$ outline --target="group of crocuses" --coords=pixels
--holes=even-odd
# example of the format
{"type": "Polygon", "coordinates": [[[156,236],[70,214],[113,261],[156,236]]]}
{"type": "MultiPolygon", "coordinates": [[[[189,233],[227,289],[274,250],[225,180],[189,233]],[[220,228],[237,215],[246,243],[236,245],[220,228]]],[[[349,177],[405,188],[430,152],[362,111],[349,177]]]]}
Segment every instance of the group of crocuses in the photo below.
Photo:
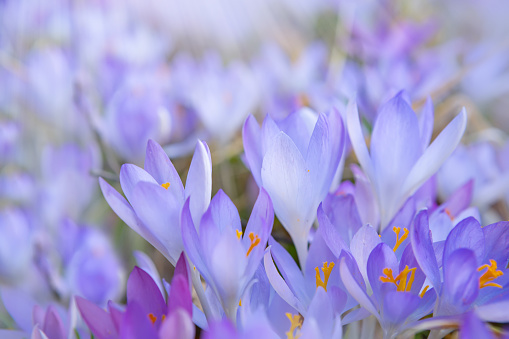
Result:
{"type": "Polygon", "coordinates": [[[85,330],[76,326],[77,310],[95,338],[195,338],[199,327],[203,338],[272,338],[407,337],[426,330],[433,337],[442,337],[457,330],[463,338],[490,338],[503,331],[503,323],[509,322],[509,274],[506,268],[509,255],[509,222],[501,222],[481,227],[477,209],[470,207],[474,185],[470,180],[439,205],[436,193],[436,172],[459,144],[467,124],[467,114],[463,109],[431,142],[434,123],[433,105],[429,100],[417,115],[402,91],[379,108],[368,145],[355,100],[351,99],[344,113],[334,110],[319,114],[307,109],[298,110],[279,122],[267,116],[260,125],[253,116],[248,117],[243,127],[244,159],[260,189],[248,221],[243,223],[232,200],[221,189],[212,197],[212,167],[210,151],[206,143],[199,141],[196,146],[185,185],[164,150],[154,140],[147,143],[144,169],[132,164],[123,165],[119,176],[124,197],[103,179],[99,179],[103,194],[110,206],[123,221],[162,253],[176,269],[171,283],[163,282],[148,257],[141,268],[135,267],[127,281],[127,305],[122,306],[110,301],[105,309],[77,296],[66,320],[53,309],[34,309],[34,319],[41,319],[32,334],[36,337],[58,338],[85,330]],[[295,258],[271,236],[275,215],[290,235],[297,253],[295,258]],[[350,164],[356,181],[341,181],[344,159],[353,151],[360,165],[350,164]]]}

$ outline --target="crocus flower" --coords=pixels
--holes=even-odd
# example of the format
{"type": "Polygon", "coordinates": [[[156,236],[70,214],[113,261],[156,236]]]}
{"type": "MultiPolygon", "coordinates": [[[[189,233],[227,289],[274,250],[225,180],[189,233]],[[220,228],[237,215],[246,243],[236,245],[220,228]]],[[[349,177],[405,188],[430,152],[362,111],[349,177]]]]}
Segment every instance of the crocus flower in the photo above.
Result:
{"type": "Polygon", "coordinates": [[[427,180],[439,169],[442,164],[457,146],[466,127],[466,113],[464,109],[442,132],[428,147],[432,130],[433,114],[430,101],[419,120],[401,92],[381,107],[374,125],[369,153],[362,132],[355,101],[350,102],[347,111],[347,122],[349,135],[353,148],[362,167],[371,184],[377,200],[380,212],[380,228],[384,229],[409,197],[427,180]]]}
{"type": "Polygon", "coordinates": [[[148,140],[145,163],[145,170],[133,164],[126,164],[121,167],[120,182],[127,200],[100,177],[99,181],[105,198],[111,207],[124,222],[154,246],[174,265],[183,248],[179,220],[181,210],[186,198],[190,197],[189,206],[192,218],[196,225],[207,208],[210,200],[212,186],[210,153],[206,143],[199,141],[196,146],[195,152],[190,167],[185,190],[177,172],[163,149],[156,142],[148,140]]]}
{"type": "Polygon", "coordinates": [[[191,213],[189,198],[185,203],[181,215],[182,236],[186,252],[193,264],[203,277],[219,302],[224,312],[231,320],[235,322],[238,307],[245,290],[251,282],[263,256],[266,243],[272,229],[274,215],[271,201],[265,190],[261,189],[245,230],[243,232],[239,215],[235,206],[225,193],[221,190],[215,195],[200,221],[199,228],[195,226],[191,213]]]}
{"type": "Polygon", "coordinates": [[[310,110],[303,109],[290,115],[278,125],[267,115],[261,129],[252,115],[246,121],[243,131],[243,137],[247,163],[259,187],[265,188],[271,197],[277,216],[290,235],[296,247],[300,262],[302,266],[306,261],[309,231],[316,217],[316,211],[319,204],[327,195],[343,152],[344,138],[343,124],[339,113],[333,109],[329,114],[319,114],[314,127],[312,121],[316,118],[310,110]]]}
{"type": "Polygon", "coordinates": [[[194,338],[195,327],[192,321],[192,304],[188,271],[185,256],[181,255],[175,269],[175,274],[172,280],[171,287],[167,302],[158,287],[149,274],[137,267],[133,269],[127,284],[127,305],[124,311],[110,301],[107,312],[84,298],[76,297],[76,303],[85,321],[94,335],[99,339],[108,338],[136,338],[140,336],[151,338],[194,338]]]}

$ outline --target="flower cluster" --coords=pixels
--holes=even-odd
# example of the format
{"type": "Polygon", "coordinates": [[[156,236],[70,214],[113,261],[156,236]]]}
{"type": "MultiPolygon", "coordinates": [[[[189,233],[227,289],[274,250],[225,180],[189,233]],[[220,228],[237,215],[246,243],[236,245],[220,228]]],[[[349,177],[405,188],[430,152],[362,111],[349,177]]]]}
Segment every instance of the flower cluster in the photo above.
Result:
{"type": "Polygon", "coordinates": [[[509,95],[508,46],[503,43],[508,27],[503,16],[509,8],[502,0],[487,5],[474,0],[406,3],[399,1],[260,1],[146,0],[70,1],[0,0],[0,338],[208,338],[398,338],[459,336],[463,338],[492,338],[509,336],[509,220],[509,195],[509,120],[506,113],[509,95]]]}

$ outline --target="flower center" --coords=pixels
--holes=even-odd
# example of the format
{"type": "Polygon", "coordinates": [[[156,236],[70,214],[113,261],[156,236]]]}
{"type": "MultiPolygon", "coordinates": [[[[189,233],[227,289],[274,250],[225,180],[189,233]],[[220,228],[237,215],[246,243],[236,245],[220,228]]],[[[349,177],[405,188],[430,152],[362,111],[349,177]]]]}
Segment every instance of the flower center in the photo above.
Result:
{"type": "Polygon", "coordinates": [[[300,333],[298,333],[301,328],[302,328],[303,320],[304,320],[301,314],[292,315],[291,313],[286,313],[287,318],[290,320],[291,324],[289,331],[285,333],[287,335],[287,339],[296,339],[300,337],[300,333]]]}
{"type": "Polygon", "coordinates": [[[326,292],[327,290],[327,284],[332,270],[335,264],[332,261],[329,265],[328,262],[324,262],[323,266],[321,269],[324,274],[324,280],[322,280],[320,275],[319,268],[320,267],[315,267],[316,275],[315,277],[316,281],[316,288],[320,287],[319,286],[323,287],[326,292]]]}
{"type": "Polygon", "coordinates": [[[169,188],[170,184],[168,181],[167,183],[164,183],[160,185],[167,190],[169,188]]]}
{"type": "Polygon", "coordinates": [[[490,286],[495,287],[502,288],[502,286],[498,284],[491,282],[500,276],[501,276],[505,273],[501,272],[503,271],[497,270],[497,264],[495,260],[490,259],[490,264],[483,265],[478,268],[479,273],[480,272],[485,269],[488,269],[482,275],[479,280],[480,282],[480,288],[482,288],[490,286]]]}
{"type": "Polygon", "coordinates": [[[397,252],[396,251],[399,247],[408,237],[409,232],[407,228],[403,228],[404,234],[400,237],[401,228],[399,227],[393,227],[393,230],[396,235],[396,243],[393,249],[394,252],[397,252]]]}
{"type": "Polygon", "coordinates": [[[386,276],[380,276],[380,280],[385,283],[394,283],[397,287],[397,291],[410,291],[415,277],[416,268],[409,269],[406,264],[404,271],[401,271],[394,279],[392,269],[388,268],[384,268],[383,272],[386,276]]]}

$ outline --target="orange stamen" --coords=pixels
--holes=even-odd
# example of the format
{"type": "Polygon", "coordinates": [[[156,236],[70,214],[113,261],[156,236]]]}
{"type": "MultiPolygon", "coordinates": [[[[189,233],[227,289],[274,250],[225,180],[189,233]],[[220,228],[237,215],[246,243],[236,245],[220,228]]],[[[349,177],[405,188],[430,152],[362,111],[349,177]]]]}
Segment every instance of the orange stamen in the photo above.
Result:
{"type": "Polygon", "coordinates": [[[478,268],[479,273],[480,272],[485,269],[488,269],[484,272],[480,278],[480,288],[489,287],[487,286],[502,288],[502,286],[498,284],[491,282],[500,276],[501,276],[505,273],[501,272],[503,271],[497,270],[497,264],[495,260],[490,259],[490,264],[483,265],[478,268]]]}
{"type": "Polygon", "coordinates": [[[246,257],[249,256],[250,252],[258,245],[259,245],[260,241],[261,241],[258,235],[254,235],[254,233],[252,232],[249,233],[249,238],[251,242],[251,244],[246,254],[246,257]]]}
{"type": "Polygon", "coordinates": [[[315,275],[316,288],[317,288],[321,286],[326,292],[327,290],[327,284],[332,270],[335,265],[332,261],[329,265],[328,262],[324,262],[323,266],[321,269],[324,274],[324,280],[322,280],[319,272],[319,268],[315,266],[316,276],[315,275]]]}
{"type": "Polygon", "coordinates": [[[170,185],[170,183],[168,182],[166,183],[161,184],[162,187],[166,189],[168,189],[170,185]]]}
{"type": "Polygon", "coordinates": [[[401,228],[399,227],[393,227],[393,231],[395,232],[397,238],[396,239],[396,243],[393,249],[394,252],[397,252],[396,251],[403,242],[408,238],[409,232],[407,228],[404,228],[404,234],[400,237],[401,228]]]}

